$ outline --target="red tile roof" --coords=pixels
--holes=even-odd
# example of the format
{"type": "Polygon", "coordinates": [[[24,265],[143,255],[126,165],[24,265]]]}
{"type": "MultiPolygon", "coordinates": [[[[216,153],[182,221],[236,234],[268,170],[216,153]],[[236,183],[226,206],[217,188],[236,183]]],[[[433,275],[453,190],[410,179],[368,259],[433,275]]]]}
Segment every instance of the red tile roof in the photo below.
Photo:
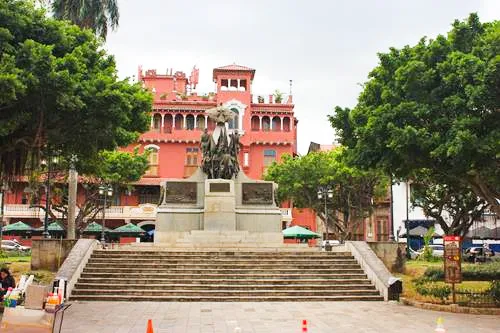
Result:
{"type": "Polygon", "coordinates": [[[213,73],[213,77],[215,80],[215,73],[219,71],[242,71],[251,72],[252,74],[251,79],[253,79],[255,74],[255,69],[250,68],[248,67],[235,64],[230,64],[232,65],[221,66],[223,67],[214,68],[213,73]]]}

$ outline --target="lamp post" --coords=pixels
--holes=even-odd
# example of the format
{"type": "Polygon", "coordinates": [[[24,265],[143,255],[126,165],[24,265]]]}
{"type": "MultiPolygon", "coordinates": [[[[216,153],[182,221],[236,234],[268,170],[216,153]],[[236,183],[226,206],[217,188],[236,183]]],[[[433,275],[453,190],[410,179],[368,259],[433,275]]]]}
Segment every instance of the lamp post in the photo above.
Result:
{"type": "Polygon", "coordinates": [[[406,251],[406,255],[409,260],[411,258],[410,245],[410,233],[409,226],[410,228],[409,221],[409,184],[407,180],[406,185],[406,219],[405,223],[406,235],[406,244],[407,242],[406,251]]]}
{"type": "Polygon", "coordinates": [[[111,185],[105,185],[107,184],[99,186],[99,195],[104,197],[103,198],[103,203],[102,220],[101,229],[102,227],[101,234],[101,243],[104,248],[105,242],[105,212],[107,205],[107,197],[112,197],[113,195],[113,189],[111,185]]]}
{"type": "Polygon", "coordinates": [[[327,204],[327,198],[333,198],[333,191],[331,187],[329,186],[323,186],[318,188],[318,190],[317,195],[319,200],[324,199],[324,205],[325,223],[326,235],[325,240],[329,239],[328,221],[327,204]]]}
{"type": "Polygon", "coordinates": [[[44,225],[43,238],[46,239],[50,238],[50,235],[48,231],[49,218],[50,202],[50,198],[51,184],[50,184],[52,169],[52,165],[58,163],[58,158],[49,154],[47,159],[41,161],[41,165],[47,167],[47,174],[45,187],[46,191],[46,203],[45,210],[44,225]]]}
{"type": "Polygon", "coordinates": [[[0,243],[3,238],[3,228],[4,210],[4,198],[7,187],[6,183],[5,182],[1,184],[0,192],[1,192],[1,203],[0,210],[0,243]]]}

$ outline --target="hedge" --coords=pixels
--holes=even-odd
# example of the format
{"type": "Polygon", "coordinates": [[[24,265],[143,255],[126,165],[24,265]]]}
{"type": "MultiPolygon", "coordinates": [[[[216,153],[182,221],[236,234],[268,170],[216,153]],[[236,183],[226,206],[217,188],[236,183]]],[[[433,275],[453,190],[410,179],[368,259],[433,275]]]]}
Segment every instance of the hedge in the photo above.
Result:
{"type": "MultiPolygon", "coordinates": [[[[462,277],[464,281],[485,281],[500,280],[500,261],[493,261],[491,262],[482,264],[466,265],[462,266],[462,277]]],[[[430,267],[425,270],[424,276],[427,280],[432,281],[440,281],[444,280],[444,271],[442,267],[430,267]]]]}

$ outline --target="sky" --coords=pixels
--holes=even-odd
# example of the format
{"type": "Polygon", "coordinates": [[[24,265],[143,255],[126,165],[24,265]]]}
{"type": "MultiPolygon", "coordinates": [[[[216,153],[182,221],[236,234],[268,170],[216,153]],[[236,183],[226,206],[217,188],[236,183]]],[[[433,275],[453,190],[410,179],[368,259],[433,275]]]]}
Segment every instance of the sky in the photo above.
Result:
{"type": "Polygon", "coordinates": [[[119,0],[120,15],[119,28],[108,35],[106,48],[116,59],[120,77],[131,77],[137,74],[137,66],[142,65],[144,69],[156,69],[161,74],[168,68],[189,74],[195,64],[200,70],[200,82],[197,90],[199,94],[214,91],[212,69],[234,63],[256,69],[252,90],[252,94],[268,96],[277,89],[289,93],[289,80],[293,80],[292,92],[295,106],[295,115],[298,119],[298,152],[305,155],[311,141],[330,145],[336,137],[327,119],[327,115],[332,114],[335,106],[354,107],[361,89],[361,84],[367,80],[367,75],[378,63],[377,52],[387,52],[389,48],[416,44],[421,37],[435,38],[439,34],[447,34],[454,19],[464,19],[472,12],[477,12],[482,22],[500,19],[500,0],[322,0],[211,0],[172,1],[168,0],[119,0]]]}

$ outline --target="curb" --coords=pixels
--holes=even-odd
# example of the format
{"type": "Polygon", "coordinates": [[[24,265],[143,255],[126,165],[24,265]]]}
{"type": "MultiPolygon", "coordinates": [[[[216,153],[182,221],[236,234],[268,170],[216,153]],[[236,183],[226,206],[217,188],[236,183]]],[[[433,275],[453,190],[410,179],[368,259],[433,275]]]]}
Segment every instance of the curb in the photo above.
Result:
{"type": "Polygon", "coordinates": [[[468,314],[496,315],[500,315],[500,308],[483,308],[463,307],[456,304],[448,305],[444,305],[428,303],[421,302],[401,297],[400,301],[403,305],[412,306],[422,309],[436,311],[457,313],[468,314]]]}

